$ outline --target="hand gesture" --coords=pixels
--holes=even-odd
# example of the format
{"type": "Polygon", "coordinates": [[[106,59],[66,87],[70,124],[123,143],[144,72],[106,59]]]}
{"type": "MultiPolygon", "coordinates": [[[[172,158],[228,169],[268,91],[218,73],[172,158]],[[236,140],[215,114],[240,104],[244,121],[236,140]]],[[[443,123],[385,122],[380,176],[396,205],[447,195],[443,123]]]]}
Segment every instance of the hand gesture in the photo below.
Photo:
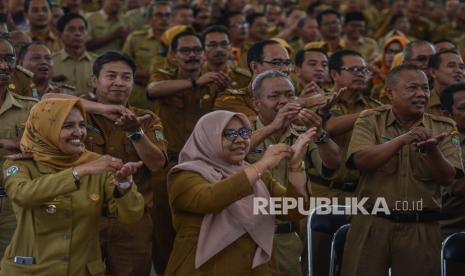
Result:
{"type": "Polygon", "coordinates": [[[305,85],[300,94],[299,97],[304,98],[318,96],[324,96],[324,93],[322,89],[313,81],[305,85]]]}
{"type": "Polygon", "coordinates": [[[289,164],[290,167],[297,167],[303,160],[305,156],[308,143],[312,140],[315,136],[317,132],[317,128],[313,127],[313,128],[308,129],[305,133],[301,134],[291,147],[293,153],[290,159],[289,164]]]}
{"type": "Polygon", "coordinates": [[[125,113],[128,112],[130,112],[127,108],[121,105],[119,105],[105,104],[102,111],[101,115],[115,122],[125,113]]]}
{"type": "Polygon", "coordinates": [[[141,126],[143,122],[150,119],[151,115],[150,114],[146,114],[142,116],[138,117],[132,112],[130,110],[126,110],[115,122],[115,125],[121,128],[123,131],[128,132],[134,132],[138,130],[141,126]]]}
{"type": "Polygon", "coordinates": [[[431,136],[431,130],[427,129],[423,127],[415,127],[400,137],[403,139],[404,145],[415,144],[419,142],[428,140],[431,136]]]}
{"type": "Polygon", "coordinates": [[[0,139],[0,148],[1,148],[7,151],[7,153],[16,153],[20,151],[19,139],[0,139]]]}
{"type": "Polygon", "coordinates": [[[202,87],[211,83],[215,84],[218,88],[218,90],[224,90],[228,85],[229,80],[230,80],[229,76],[226,73],[222,72],[207,72],[201,76],[196,80],[196,84],[200,87],[202,87]]]}
{"type": "Polygon", "coordinates": [[[302,109],[300,105],[296,103],[288,103],[280,109],[279,110],[273,121],[270,125],[276,130],[281,130],[287,128],[291,122],[295,119],[301,109],[302,109]]]}
{"type": "Polygon", "coordinates": [[[313,111],[312,111],[308,109],[304,108],[299,111],[299,112],[297,117],[301,123],[303,123],[307,129],[315,128],[317,132],[320,132],[322,128],[322,118],[313,111]]]}
{"type": "Polygon", "coordinates": [[[292,155],[292,150],[290,146],[285,144],[276,144],[274,145],[270,145],[265,152],[262,157],[262,158],[258,161],[263,163],[267,169],[271,169],[277,166],[282,159],[287,158],[289,159],[292,155]]]}
{"type": "Polygon", "coordinates": [[[105,155],[93,161],[77,166],[75,169],[81,177],[88,175],[96,175],[104,173],[109,172],[115,173],[116,171],[120,170],[123,165],[123,163],[121,159],[113,157],[109,155],[105,155]]]}
{"type": "Polygon", "coordinates": [[[130,181],[132,175],[136,173],[138,168],[142,167],[143,166],[143,162],[141,161],[137,161],[139,162],[128,162],[124,164],[121,168],[114,173],[114,177],[117,182],[126,182],[130,181]]]}
{"type": "Polygon", "coordinates": [[[416,143],[416,147],[422,152],[429,152],[436,147],[437,147],[438,144],[444,140],[444,138],[448,136],[449,134],[446,132],[445,132],[438,135],[432,137],[426,140],[416,143]]]}
{"type": "Polygon", "coordinates": [[[317,113],[321,116],[322,115],[326,112],[330,110],[334,105],[335,104],[339,101],[342,96],[347,90],[347,88],[345,87],[338,90],[339,91],[334,91],[331,96],[329,96],[323,104],[319,106],[317,113]]]}
{"type": "Polygon", "coordinates": [[[10,160],[29,160],[33,159],[33,155],[32,152],[20,152],[20,153],[8,155],[5,156],[5,159],[10,160]]]}

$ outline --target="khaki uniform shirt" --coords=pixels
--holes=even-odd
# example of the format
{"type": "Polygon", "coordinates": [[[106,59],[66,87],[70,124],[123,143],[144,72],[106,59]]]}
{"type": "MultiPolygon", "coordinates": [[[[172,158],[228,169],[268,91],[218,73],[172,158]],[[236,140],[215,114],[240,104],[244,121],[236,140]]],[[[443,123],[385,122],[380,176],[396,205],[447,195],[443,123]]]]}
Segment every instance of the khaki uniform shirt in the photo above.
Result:
{"type": "MultiPolygon", "coordinates": [[[[134,32],[129,35],[125,43],[123,48],[123,52],[127,53],[130,57],[134,59],[138,68],[141,68],[146,70],[150,70],[152,58],[159,55],[161,46],[161,43],[153,33],[151,27],[150,29],[137,31],[134,32]]],[[[147,85],[147,80],[139,80],[134,80],[142,85],[147,85]]]]}
{"type": "MultiPolygon", "coordinates": [[[[249,70],[237,66],[229,65],[227,69],[227,74],[230,78],[230,82],[228,84],[227,89],[239,89],[247,86],[251,81],[251,74],[249,70]]],[[[204,63],[202,67],[202,75],[208,72],[210,72],[213,70],[210,70],[207,63],[204,63]]]]}
{"type": "Polygon", "coordinates": [[[257,115],[257,113],[254,109],[252,99],[253,99],[253,95],[251,87],[251,83],[248,86],[237,90],[235,89],[227,89],[219,95],[215,102],[214,107],[215,110],[226,110],[234,112],[243,113],[248,117],[253,117],[257,115]]]}
{"type": "Polygon", "coordinates": [[[8,87],[10,91],[16,94],[25,96],[28,95],[32,95],[33,79],[33,73],[27,69],[17,64],[13,73],[12,80],[8,87]]]}
{"type": "MultiPolygon", "coordinates": [[[[191,88],[180,91],[173,95],[157,98],[155,100],[155,107],[165,129],[165,133],[166,139],[169,143],[167,149],[169,159],[176,158],[193,130],[199,118],[205,114],[212,111],[216,96],[216,92],[210,87],[198,88],[195,92],[191,88]]],[[[156,81],[175,80],[180,78],[176,71],[172,72],[160,69],[152,77],[151,81],[156,81]]]]}
{"type": "MultiPolygon", "coordinates": [[[[87,114],[87,137],[85,143],[87,149],[100,154],[107,154],[122,159],[124,163],[129,162],[136,162],[141,160],[132,142],[127,136],[127,134],[118,127],[114,125],[114,122],[100,115],[92,114],[87,114]]],[[[131,107],[129,108],[137,116],[142,116],[146,114],[151,114],[151,119],[144,122],[141,127],[148,139],[162,151],[166,156],[166,146],[167,142],[164,137],[162,124],[159,117],[149,111],[131,107]]],[[[152,188],[153,182],[153,175],[149,169],[144,166],[137,171],[133,178],[138,187],[139,192],[144,196],[145,202],[145,206],[151,208],[153,204],[152,188]]]]}
{"type": "Polygon", "coordinates": [[[324,41],[311,42],[306,44],[304,48],[304,49],[308,49],[321,48],[325,49],[328,55],[329,56],[336,51],[347,48],[346,47],[345,42],[341,39],[338,44],[338,45],[336,49],[331,49],[329,48],[329,44],[324,41]]]}
{"type": "MultiPolygon", "coordinates": [[[[367,206],[373,206],[377,197],[384,197],[390,209],[396,209],[396,201],[400,200],[410,202],[422,200],[424,210],[440,209],[440,203],[436,199],[439,194],[440,185],[433,179],[431,171],[426,161],[425,154],[419,152],[414,145],[406,145],[389,159],[383,166],[371,172],[361,172],[359,184],[360,188],[359,197],[368,197],[367,206]]],[[[346,157],[347,165],[353,167],[351,160],[353,154],[371,147],[385,143],[409,131],[411,129],[403,129],[400,123],[396,118],[390,106],[385,106],[377,111],[362,113],[355,124],[352,137],[346,157]]],[[[449,133],[455,129],[455,123],[449,118],[425,113],[412,127],[424,127],[432,130],[432,136],[445,132],[449,133]]],[[[445,158],[458,170],[463,171],[459,145],[453,143],[452,136],[448,136],[438,146],[445,158]]]]}
{"type": "Polygon", "coordinates": [[[76,89],[74,96],[79,96],[87,94],[93,90],[91,83],[92,69],[93,64],[97,56],[95,54],[85,51],[81,57],[77,60],[74,60],[64,49],[53,54],[52,58],[54,63],[54,71],[55,75],[64,75],[67,79],[63,82],[72,86],[76,89]]]}
{"type": "MultiPolygon", "coordinates": [[[[292,146],[300,134],[305,132],[306,128],[301,126],[291,125],[281,137],[277,141],[273,136],[269,136],[265,139],[253,149],[250,150],[246,158],[247,162],[254,163],[260,160],[266,150],[270,145],[282,143],[292,146]]],[[[319,154],[317,145],[311,141],[307,148],[307,154],[304,161],[306,169],[312,168],[316,169],[320,176],[322,173],[322,162],[319,154]]],[[[283,186],[288,187],[288,159],[283,159],[276,167],[270,170],[272,177],[282,184],[283,186]]],[[[258,115],[257,117],[251,120],[252,130],[255,131],[264,127],[264,125],[258,115]]]]}
{"type": "MultiPolygon", "coordinates": [[[[20,139],[22,136],[24,130],[25,124],[29,115],[29,111],[36,102],[34,99],[18,95],[7,91],[5,100],[2,106],[0,106],[0,139],[20,139]]],[[[4,156],[8,154],[4,148],[0,148],[0,167],[2,166],[4,161],[4,156]]],[[[3,187],[3,170],[0,170],[0,186],[3,187]]]]}
{"type": "Polygon", "coordinates": [[[130,224],[139,220],[143,214],[143,198],[137,191],[136,184],[123,196],[118,197],[114,191],[115,187],[113,178],[110,173],[86,176],[77,185],[71,168],[59,171],[34,160],[24,161],[6,161],[4,165],[5,187],[13,205],[17,220],[17,228],[10,244],[6,250],[1,266],[1,275],[33,275],[38,276],[61,275],[103,275],[104,271],[99,242],[99,223],[103,204],[107,205],[110,213],[118,218],[119,222],[130,224]],[[13,263],[13,256],[34,257],[35,265],[25,265],[13,263]]]}
{"type": "MultiPolygon", "coordinates": [[[[88,13],[87,18],[89,28],[88,32],[89,36],[89,40],[101,37],[109,34],[113,32],[118,28],[122,26],[126,28],[127,24],[121,16],[117,20],[112,19],[110,20],[109,16],[102,10],[99,11],[88,13]]],[[[116,51],[121,50],[124,41],[117,39],[97,49],[92,50],[97,54],[101,54],[109,50],[114,50],[116,51]]]]}
{"type": "Polygon", "coordinates": [[[34,41],[40,41],[44,42],[51,52],[53,53],[61,50],[63,47],[61,40],[51,31],[50,31],[44,36],[43,36],[29,32],[27,33],[33,42],[34,41]]]}
{"type": "Polygon", "coordinates": [[[345,44],[345,48],[354,50],[358,52],[366,59],[368,63],[375,61],[379,54],[378,44],[377,43],[374,39],[367,37],[361,37],[357,42],[353,43],[348,40],[345,36],[342,40],[344,41],[340,44],[345,44]]]}
{"type": "MultiPolygon", "coordinates": [[[[369,97],[364,96],[360,94],[358,98],[351,107],[342,101],[340,101],[330,110],[335,116],[346,115],[355,113],[360,112],[364,110],[378,107],[383,104],[374,99],[369,97]]],[[[358,180],[359,176],[358,171],[354,170],[350,170],[345,166],[341,166],[335,174],[334,181],[338,182],[353,181],[358,180]]],[[[352,135],[352,131],[350,131],[340,136],[332,137],[332,138],[340,148],[343,161],[345,160],[350,140],[352,135]]]]}
{"type": "Polygon", "coordinates": [[[421,16],[417,16],[419,17],[409,18],[411,25],[411,27],[409,35],[414,37],[418,39],[429,40],[431,40],[431,36],[433,28],[433,23],[429,20],[421,16]]]}
{"type": "Polygon", "coordinates": [[[130,10],[125,13],[123,17],[126,22],[127,22],[128,26],[135,30],[137,30],[143,28],[147,21],[146,16],[146,8],[142,7],[139,8],[130,10]]]}
{"type": "Polygon", "coordinates": [[[446,38],[451,40],[454,41],[458,38],[463,34],[465,30],[463,26],[459,25],[455,22],[448,21],[438,26],[434,32],[434,40],[436,40],[446,38]]]}
{"type": "Polygon", "coordinates": [[[444,116],[445,113],[444,112],[441,108],[440,96],[438,91],[436,91],[438,90],[434,88],[431,90],[430,97],[428,105],[428,109],[427,112],[435,115],[444,116]]]}

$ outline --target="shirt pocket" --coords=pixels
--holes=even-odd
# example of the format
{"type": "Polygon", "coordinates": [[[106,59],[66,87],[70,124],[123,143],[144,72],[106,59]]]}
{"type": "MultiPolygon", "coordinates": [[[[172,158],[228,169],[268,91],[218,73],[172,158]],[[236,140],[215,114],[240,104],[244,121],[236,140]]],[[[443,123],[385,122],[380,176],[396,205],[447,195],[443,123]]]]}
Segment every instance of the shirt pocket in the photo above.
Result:
{"type": "Polygon", "coordinates": [[[398,168],[399,156],[399,152],[397,152],[391,156],[387,161],[387,162],[382,165],[382,166],[377,169],[380,171],[389,174],[395,174],[398,168]]]}
{"type": "Polygon", "coordinates": [[[89,124],[87,127],[87,136],[85,141],[86,149],[97,153],[102,154],[104,153],[104,147],[105,141],[103,136],[100,131],[95,127],[89,124]]]}
{"type": "Polygon", "coordinates": [[[104,275],[104,266],[102,261],[100,260],[94,260],[96,261],[89,262],[86,266],[88,271],[90,275],[104,275]]]}
{"type": "Polygon", "coordinates": [[[182,94],[182,92],[178,92],[176,95],[169,97],[165,97],[163,100],[165,105],[174,107],[179,109],[183,109],[184,107],[184,98],[182,94]]]}
{"type": "Polygon", "coordinates": [[[417,151],[414,151],[411,156],[410,164],[412,165],[413,176],[418,180],[424,182],[429,182],[433,181],[431,170],[427,164],[425,154],[421,153],[417,151]]]}

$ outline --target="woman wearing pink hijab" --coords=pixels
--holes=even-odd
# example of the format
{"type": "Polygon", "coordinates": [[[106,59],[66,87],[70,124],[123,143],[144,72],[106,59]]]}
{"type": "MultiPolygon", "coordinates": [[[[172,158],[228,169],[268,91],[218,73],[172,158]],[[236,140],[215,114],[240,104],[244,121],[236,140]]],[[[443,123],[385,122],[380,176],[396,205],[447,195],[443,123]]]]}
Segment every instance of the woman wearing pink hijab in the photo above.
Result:
{"type": "MultiPolygon", "coordinates": [[[[226,111],[217,111],[204,115],[199,121],[179,156],[179,164],[170,171],[168,178],[168,191],[173,217],[173,224],[177,234],[165,275],[278,275],[271,262],[273,239],[275,228],[274,215],[254,214],[253,198],[288,197],[296,198],[301,197],[308,203],[308,192],[306,186],[306,175],[302,165],[306,146],[315,134],[315,129],[311,129],[300,136],[292,147],[285,144],[277,144],[268,148],[261,159],[252,165],[244,161],[250,146],[251,129],[247,117],[243,114],[226,111]],[[268,170],[274,168],[284,157],[289,160],[289,185],[287,189],[272,178],[268,170]]],[[[293,209],[285,218],[298,220],[304,217],[293,209]]]]}

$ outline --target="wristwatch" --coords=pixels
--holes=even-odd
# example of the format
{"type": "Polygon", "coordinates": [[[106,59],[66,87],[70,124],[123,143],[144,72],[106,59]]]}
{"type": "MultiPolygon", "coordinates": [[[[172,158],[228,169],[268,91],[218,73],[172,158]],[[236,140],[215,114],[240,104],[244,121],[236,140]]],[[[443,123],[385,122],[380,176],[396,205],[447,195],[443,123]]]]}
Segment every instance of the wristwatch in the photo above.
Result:
{"type": "Polygon", "coordinates": [[[136,131],[128,134],[127,137],[132,141],[137,141],[144,137],[145,135],[144,131],[140,128],[136,131]]]}
{"type": "Polygon", "coordinates": [[[320,145],[328,143],[329,139],[329,137],[326,131],[322,131],[322,132],[315,142],[314,140],[315,144],[320,145]]]}

